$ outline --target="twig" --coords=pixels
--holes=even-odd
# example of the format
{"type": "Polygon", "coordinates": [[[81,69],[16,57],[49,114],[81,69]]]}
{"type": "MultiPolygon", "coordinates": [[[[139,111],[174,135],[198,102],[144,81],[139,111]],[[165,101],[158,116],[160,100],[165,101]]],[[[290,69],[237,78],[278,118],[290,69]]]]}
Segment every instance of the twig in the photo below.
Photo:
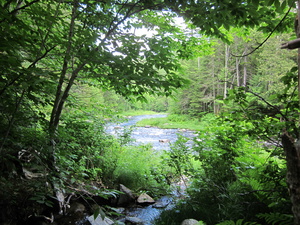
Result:
{"type": "Polygon", "coordinates": [[[231,53],[232,56],[237,57],[245,57],[253,53],[257,50],[268,41],[268,40],[275,31],[282,23],[286,18],[288,15],[291,9],[291,6],[289,9],[281,20],[270,33],[265,40],[261,43],[254,49],[250,52],[246,54],[240,55],[235,55],[231,53]]]}

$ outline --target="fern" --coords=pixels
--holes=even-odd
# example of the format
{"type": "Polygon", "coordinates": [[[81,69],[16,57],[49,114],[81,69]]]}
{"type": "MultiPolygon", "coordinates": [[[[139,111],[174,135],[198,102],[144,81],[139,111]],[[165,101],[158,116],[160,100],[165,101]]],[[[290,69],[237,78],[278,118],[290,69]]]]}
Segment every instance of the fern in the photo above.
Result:
{"type": "Polygon", "coordinates": [[[265,214],[261,214],[257,215],[258,218],[265,219],[266,223],[272,225],[292,225],[293,223],[293,217],[292,215],[277,213],[263,213],[265,214]]]}
{"type": "Polygon", "coordinates": [[[232,220],[223,221],[223,222],[216,224],[219,225],[261,225],[255,222],[244,222],[244,220],[242,219],[240,219],[236,221],[236,222],[232,220]]]}

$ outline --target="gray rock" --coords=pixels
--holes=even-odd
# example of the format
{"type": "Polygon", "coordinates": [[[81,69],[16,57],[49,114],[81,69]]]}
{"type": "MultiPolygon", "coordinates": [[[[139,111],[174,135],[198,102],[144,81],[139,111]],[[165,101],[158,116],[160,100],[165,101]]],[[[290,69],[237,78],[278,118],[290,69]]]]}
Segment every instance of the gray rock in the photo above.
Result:
{"type": "Polygon", "coordinates": [[[132,192],[130,189],[125,186],[121,184],[120,185],[120,191],[121,191],[125,194],[121,194],[118,199],[117,204],[118,206],[122,206],[127,205],[130,203],[135,201],[136,197],[132,192]]]}
{"type": "Polygon", "coordinates": [[[160,139],[159,142],[164,143],[169,143],[171,141],[168,139],[160,139]]]}
{"type": "Polygon", "coordinates": [[[169,202],[158,202],[154,203],[155,204],[151,207],[158,208],[164,208],[168,206],[169,202]]]}
{"type": "Polygon", "coordinates": [[[147,194],[145,193],[143,193],[138,197],[137,202],[140,204],[151,204],[155,203],[155,200],[147,194]]]}
{"type": "Polygon", "coordinates": [[[118,208],[113,208],[112,210],[116,212],[117,213],[121,214],[124,213],[125,209],[126,208],[120,207],[118,208]]]}
{"type": "Polygon", "coordinates": [[[142,224],[145,222],[139,218],[135,217],[129,217],[129,216],[125,218],[127,222],[129,222],[135,224],[142,224]]]}
{"type": "Polygon", "coordinates": [[[114,224],[114,221],[113,221],[107,217],[106,216],[103,220],[101,216],[102,215],[98,215],[98,216],[95,220],[93,214],[92,216],[88,217],[88,221],[89,221],[91,225],[110,225],[114,224]]]}
{"type": "Polygon", "coordinates": [[[180,224],[183,225],[199,225],[199,222],[197,220],[193,219],[186,219],[180,224]]]}

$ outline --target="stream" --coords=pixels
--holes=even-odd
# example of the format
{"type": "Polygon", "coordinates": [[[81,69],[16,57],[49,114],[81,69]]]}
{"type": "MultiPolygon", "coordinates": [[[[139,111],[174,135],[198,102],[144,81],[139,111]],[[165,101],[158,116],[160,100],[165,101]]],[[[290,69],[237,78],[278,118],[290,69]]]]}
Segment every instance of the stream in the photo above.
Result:
{"type": "MultiPolygon", "coordinates": [[[[154,151],[170,150],[170,144],[174,143],[177,139],[177,135],[179,134],[188,138],[192,138],[196,136],[194,132],[189,130],[183,129],[165,129],[154,127],[134,127],[131,137],[136,145],[143,144],[152,144],[154,151]]],[[[128,119],[128,121],[118,124],[110,124],[106,127],[106,131],[112,135],[116,135],[122,131],[122,129],[132,127],[130,126],[135,126],[138,121],[145,119],[166,117],[168,114],[157,114],[153,115],[145,115],[135,116],[128,119]]],[[[193,141],[189,141],[187,144],[191,145],[193,141]]]]}
{"type": "MultiPolygon", "coordinates": [[[[143,144],[150,144],[153,146],[153,150],[156,151],[170,150],[170,144],[173,144],[177,139],[179,134],[186,137],[191,139],[197,135],[192,131],[184,129],[163,129],[155,127],[135,127],[136,123],[141,120],[151,118],[166,117],[166,114],[158,114],[156,115],[147,115],[135,116],[128,119],[128,121],[118,124],[109,124],[106,128],[107,132],[113,135],[117,135],[122,132],[123,129],[133,126],[131,137],[136,145],[143,144]]],[[[157,200],[156,204],[147,206],[142,208],[133,208],[127,209],[127,216],[136,217],[142,220],[144,225],[153,225],[153,221],[160,216],[162,210],[170,209],[175,206],[174,200],[181,194],[176,191],[174,191],[171,196],[164,196],[157,200]]],[[[189,145],[193,145],[191,140],[186,143],[189,145]]],[[[184,190],[184,187],[179,188],[184,190]]]]}

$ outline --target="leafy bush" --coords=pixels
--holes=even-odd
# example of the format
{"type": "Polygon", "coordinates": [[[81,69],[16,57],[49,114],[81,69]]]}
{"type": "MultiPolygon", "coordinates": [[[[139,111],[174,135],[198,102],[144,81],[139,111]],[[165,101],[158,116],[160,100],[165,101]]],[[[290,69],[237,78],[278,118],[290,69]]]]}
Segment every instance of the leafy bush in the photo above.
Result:
{"type": "Polygon", "coordinates": [[[159,183],[158,174],[152,173],[154,167],[159,167],[160,156],[154,157],[151,146],[130,146],[132,128],[122,130],[116,137],[106,134],[102,123],[98,121],[90,121],[80,115],[66,117],[63,125],[60,129],[60,141],[57,146],[58,152],[57,156],[61,170],[62,176],[69,182],[79,182],[82,180],[101,180],[104,184],[113,188],[118,186],[121,183],[134,190],[138,189],[151,191],[152,188],[161,188],[165,190],[164,183],[159,183]]]}
{"type": "Polygon", "coordinates": [[[105,178],[106,173],[105,169],[108,168],[113,167],[114,156],[111,156],[111,161],[106,161],[104,158],[105,153],[113,148],[117,148],[118,146],[117,142],[111,137],[104,132],[103,124],[95,121],[91,121],[78,117],[71,116],[64,119],[64,123],[62,127],[60,127],[59,134],[60,139],[57,145],[57,153],[58,163],[66,178],[72,179],[100,179],[105,178]]]}
{"type": "Polygon", "coordinates": [[[139,146],[127,146],[123,148],[121,152],[119,152],[117,164],[116,168],[113,174],[113,179],[117,183],[121,183],[130,188],[134,190],[142,190],[150,192],[156,190],[151,194],[158,195],[167,188],[166,184],[163,179],[159,178],[160,174],[155,172],[162,170],[158,167],[160,167],[160,154],[153,155],[153,151],[152,146],[148,145],[143,145],[139,146]]]}
{"type": "MultiPolygon", "coordinates": [[[[224,118],[214,119],[208,116],[210,123],[207,123],[203,117],[202,122],[202,129],[194,141],[195,144],[192,150],[194,159],[201,163],[201,167],[191,173],[190,180],[192,183],[187,190],[189,197],[180,203],[172,210],[164,212],[161,219],[157,224],[179,224],[182,217],[176,214],[179,210],[181,214],[186,215],[190,214],[197,215],[196,219],[205,221],[209,225],[213,225],[225,220],[237,221],[242,218],[246,221],[253,221],[253,225],[264,221],[256,215],[263,213],[279,212],[289,214],[291,205],[288,199],[284,173],[286,169],[284,163],[270,148],[266,151],[262,143],[252,139],[248,135],[248,130],[254,128],[250,122],[236,121],[228,117],[224,118]],[[165,223],[164,218],[169,221],[165,223]]],[[[173,167],[185,168],[185,163],[176,159],[173,167]]]]}

